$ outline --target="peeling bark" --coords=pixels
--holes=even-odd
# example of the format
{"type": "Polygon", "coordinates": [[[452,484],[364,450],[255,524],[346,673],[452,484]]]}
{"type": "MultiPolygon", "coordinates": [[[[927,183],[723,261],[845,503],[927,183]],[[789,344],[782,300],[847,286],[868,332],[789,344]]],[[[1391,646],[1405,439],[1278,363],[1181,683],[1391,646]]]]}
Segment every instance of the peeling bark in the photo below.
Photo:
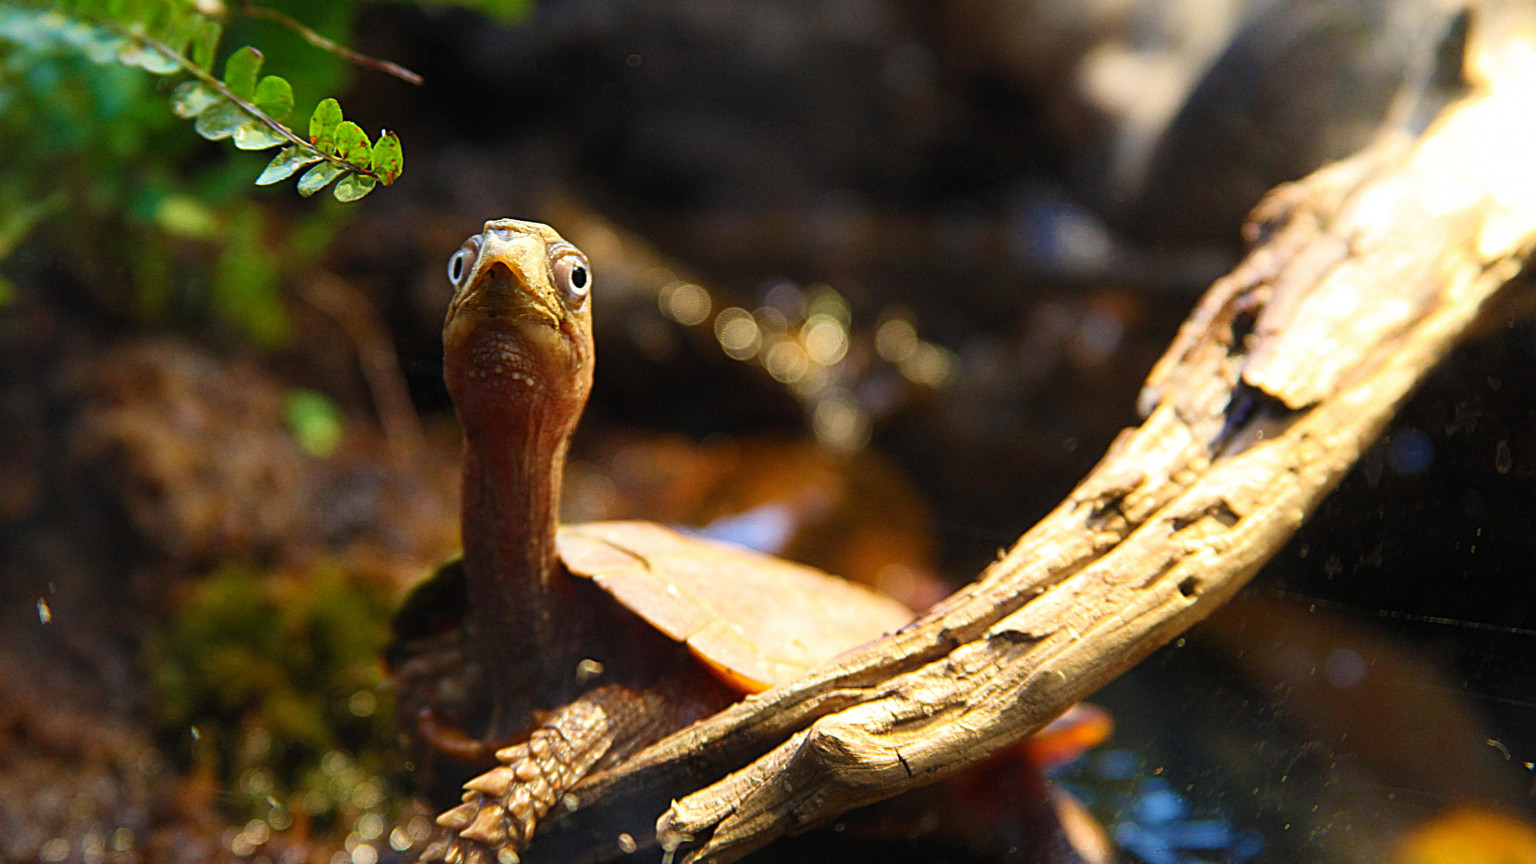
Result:
{"type": "Polygon", "coordinates": [[[1146,422],[1121,434],[1097,466],[1061,504],[974,582],[900,632],[698,723],[577,787],[578,804],[529,850],[540,861],[612,858],[620,831],[680,851],[685,862],[724,862],[860,806],[954,774],[1015,743],[1219,607],[1284,544],[1378,435],[1417,383],[1472,325],[1502,286],[1518,274],[1536,243],[1536,155],[1531,93],[1536,93],[1536,39],[1506,19],[1468,55],[1472,94],[1454,104],[1417,140],[1395,132],[1355,156],[1272,192],[1247,226],[1253,250],[1234,271],[1214,284],[1149,377],[1140,402],[1146,422]]]}

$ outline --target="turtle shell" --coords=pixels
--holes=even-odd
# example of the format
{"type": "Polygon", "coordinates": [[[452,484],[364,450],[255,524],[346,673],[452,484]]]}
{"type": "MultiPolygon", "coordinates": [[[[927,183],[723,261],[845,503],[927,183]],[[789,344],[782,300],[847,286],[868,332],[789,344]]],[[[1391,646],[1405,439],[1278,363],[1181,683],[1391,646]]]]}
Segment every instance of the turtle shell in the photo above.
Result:
{"type": "Polygon", "coordinates": [[[572,575],[590,580],[663,633],[682,643],[725,683],[745,693],[759,692],[792,679],[848,650],[901,628],[915,613],[895,600],[822,571],[727,544],[684,535],[652,522],[614,521],[560,526],[557,543],[561,558],[572,575]]]}

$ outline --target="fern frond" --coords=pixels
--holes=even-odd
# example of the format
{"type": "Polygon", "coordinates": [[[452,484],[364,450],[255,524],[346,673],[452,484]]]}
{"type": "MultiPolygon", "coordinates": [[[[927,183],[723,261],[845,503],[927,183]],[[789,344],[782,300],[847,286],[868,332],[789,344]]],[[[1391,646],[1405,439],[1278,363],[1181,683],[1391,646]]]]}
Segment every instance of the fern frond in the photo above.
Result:
{"type": "Polygon", "coordinates": [[[385,130],[374,143],[358,125],[345,120],[335,98],[323,99],[310,117],[307,139],[283,123],[294,109],[293,88],[287,80],[277,75],[260,76],[263,55],[250,45],[233,52],[225,62],[222,80],[213,74],[212,66],[223,30],[219,22],[200,13],[190,0],[57,0],[50,5],[51,12],[109,33],[117,40],[114,60],[161,76],[185,73],[192,76],[174,90],[173,109],[179,117],[193,120],[196,133],[209,140],[230,139],[239,150],[261,150],[283,146],[255,181],[257,185],[275,184],[312,165],[297,184],[300,195],[308,196],[339,179],[333,193],[339,201],[356,201],[380,184],[391,185],[402,173],[403,155],[398,136],[385,130]]]}

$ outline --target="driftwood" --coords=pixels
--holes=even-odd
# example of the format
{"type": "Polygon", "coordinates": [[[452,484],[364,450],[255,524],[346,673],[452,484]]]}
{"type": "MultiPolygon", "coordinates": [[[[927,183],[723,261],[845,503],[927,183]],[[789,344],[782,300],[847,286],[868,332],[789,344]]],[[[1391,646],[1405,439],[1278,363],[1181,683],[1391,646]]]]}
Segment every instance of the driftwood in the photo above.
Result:
{"type": "Polygon", "coordinates": [[[1006,748],[1212,612],[1277,551],[1373,441],[1414,386],[1471,326],[1536,245],[1536,45],[1529,33],[1506,30],[1470,53],[1465,72],[1472,88],[1417,139],[1402,131],[1269,196],[1248,225],[1252,254],[1209,290],[1145,385],[1142,426],[1125,431],[1077,489],[978,579],[901,631],[676,734],[575,789],[574,806],[529,851],[536,860],[591,860],[656,839],[688,861],[727,861],[856,807],[941,779],[1006,748]]]}

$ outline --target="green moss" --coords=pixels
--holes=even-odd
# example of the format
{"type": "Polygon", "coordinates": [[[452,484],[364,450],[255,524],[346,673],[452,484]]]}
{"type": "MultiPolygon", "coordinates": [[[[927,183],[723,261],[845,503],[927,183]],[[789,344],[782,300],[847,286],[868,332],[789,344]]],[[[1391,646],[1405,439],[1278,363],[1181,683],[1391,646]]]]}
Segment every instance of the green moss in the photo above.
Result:
{"type": "Polygon", "coordinates": [[[163,734],[180,743],[190,768],[213,773],[225,790],[230,815],[239,819],[266,818],[277,827],[300,811],[319,824],[348,824],[362,812],[384,806],[381,781],[395,732],[378,656],[387,635],[389,599],[381,588],[361,582],[333,564],[321,564],[299,573],[270,574],[237,566],[210,574],[194,586],[166,631],[151,640],[146,656],[157,691],[158,721],[163,734]]]}

